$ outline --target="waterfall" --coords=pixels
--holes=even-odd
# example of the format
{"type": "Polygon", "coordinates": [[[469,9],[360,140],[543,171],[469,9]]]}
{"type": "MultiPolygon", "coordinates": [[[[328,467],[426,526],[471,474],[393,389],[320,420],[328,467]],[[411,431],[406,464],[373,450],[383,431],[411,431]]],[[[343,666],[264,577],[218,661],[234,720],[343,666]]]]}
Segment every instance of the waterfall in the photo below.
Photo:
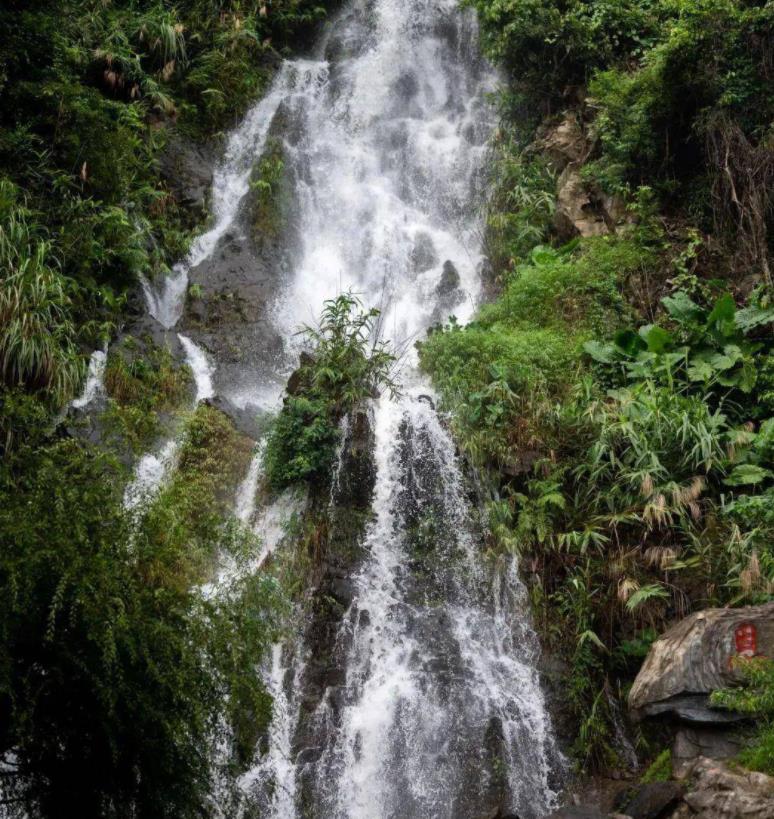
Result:
{"type": "Polygon", "coordinates": [[[209,360],[203,350],[199,347],[189,338],[181,334],[177,334],[186,355],[186,361],[193,374],[196,391],[196,403],[212,397],[214,393],[212,379],[215,368],[209,360]]]}
{"type": "MultiPolygon", "coordinates": [[[[554,802],[552,775],[558,756],[535,665],[538,651],[515,561],[487,565],[482,558],[482,532],[475,522],[454,446],[426,396],[431,391],[414,371],[413,341],[431,324],[454,312],[463,321],[472,315],[480,288],[482,175],[493,119],[486,94],[497,86],[492,70],[477,56],[475,19],[450,0],[373,0],[348,4],[319,48],[321,87],[285,103],[285,119],[293,125],[283,144],[285,162],[294,174],[300,242],[294,273],[277,297],[272,317],[286,339],[320,312],[323,301],[348,288],[383,311],[382,331],[406,354],[405,380],[414,384],[402,401],[379,400],[374,408],[376,479],[373,502],[374,521],[365,535],[365,559],[356,576],[353,602],[341,621],[336,641],[340,683],[324,692],[310,715],[302,656],[315,654],[315,645],[299,646],[295,670],[276,651],[269,680],[277,704],[268,750],[244,781],[266,816],[359,819],[480,816],[485,806],[526,819],[543,816],[554,802]]],[[[341,476],[340,462],[333,479],[332,502],[341,476]]]]}
{"type": "Polygon", "coordinates": [[[84,409],[96,398],[104,392],[104,380],[107,358],[107,350],[94,350],[90,357],[88,368],[87,377],[82,394],[72,401],[72,406],[77,409],[84,409]]]}
{"type": "MultiPolygon", "coordinates": [[[[483,817],[482,805],[493,804],[524,819],[537,819],[549,811],[555,797],[551,784],[552,763],[558,758],[535,666],[537,643],[528,621],[528,605],[513,560],[491,568],[482,564],[481,543],[452,440],[429,403],[414,392],[399,402],[379,401],[375,415],[377,480],[374,502],[375,519],[366,536],[367,559],[356,580],[356,594],[351,610],[343,619],[341,639],[349,643],[342,690],[336,701],[324,698],[313,719],[331,727],[323,753],[305,766],[316,808],[298,815],[343,819],[373,817],[483,817]]],[[[271,816],[289,816],[276,810],[271,816]]]]}
{"type": "MultiPolygon", "coordinates": [[[[284,173],[292,194],[292,264],[278,272],[275,298],[264,315],[291,352],[299,325],[313,321],[325,301],[348,288],[382,311],[380,330],[403,356],[404,398],[375,400],[371,409],[375,474],[371,513],[352,572],[351,596],[338,622],[326,624],[335,674],[312,681],[317,647],[308,632],[274,651],[265,678],[275,704],[270,736],[241,782],[244,815],[291,819],[475,819],[492,816],[538,819],[553,806],[558,755],[536,668],[538,644],[530,623],[528,603],[515,560],[484,556],[484,528],[452,440],[434,409],[431,389],[417,371],[413,343],[433,324],[453,314],[462,322],[470,318],[480,297],[485,163],[495,120],[488,94],[497,88],[497,76],[478,53],[476,17],[453,0],[349,0],[309,59],[285,61],[270,91],[230,139],[225,159],[215,175],[212,225],[161,287],[145,283],[148,310],[168,329],[182,316],[189,270],[214,253],[221,240],[246,241],[235,226],[250,187],[250,173],[271,134],[281,145],[284,173]]],[[[283,522],[299,508],[299,498],[285,494],[266,509],[256,509],[255,499],[262,466],[257,453],[238,495],[238,517],[265,538],[254,568],[282,541],[283,522]]],[[[213,394],[210,365],[186,336],[180,337],[197,378],[197,398],[213,394]]],[[[276,371],[277,359],[252,361],[252,380],[276,371]]],[[[341,451],[329,499],[332,510],[344,477],[341,451]]]]}
{"type": "Polygon", "coordinates": [[[281,102],[294,92],[299,76],[306,70],[303,61],[286,61],[268,93],[248,114],[239,128],[231,134],[222,161],[215,170],[211,195],[212,224],[209,230],[199,236],[193,243],[185,259],[178,263],[169,275],[157,282],[141,281],[148,311],[166,330],[174,327],[182,316],[188,284],[188,272],[211,255],[233,224],[239,213],[240,207],[250,188],[250,177],[257,157],[261,155],[273,118],[281,102]]]}

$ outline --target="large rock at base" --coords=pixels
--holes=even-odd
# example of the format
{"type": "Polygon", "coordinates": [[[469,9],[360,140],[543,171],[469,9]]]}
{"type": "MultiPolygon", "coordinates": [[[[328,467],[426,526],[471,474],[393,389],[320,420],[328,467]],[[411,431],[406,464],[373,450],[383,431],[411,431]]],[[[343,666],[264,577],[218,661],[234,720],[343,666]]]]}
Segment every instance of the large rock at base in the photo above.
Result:
{"type": "Polygon", "coordinates": [[[630,795],[621,811],[621,814],[636,819],[660,819],[668,815],[679,802],[685,789],[681,784],[674,782],[654,782],[641,785],[630,795]]]}
{"type": "Polygon", "coordinates": [[[741,673],[732,661],[736,653],[735,631],[738,626],[749,623],[756,627],[758,653],[774,658],[774,602],[762,606],[733,609],[709,609],[687,617],[668,630],[653,644],[629,694],[628,704],[636,718],[663,710],[663,704],[672,698],[687,694],[709,694],[715,690],[739,683],[743,680],[741,673]]]}
{"type": "Polygon", "coordinates": [[[744,731],[740,730],[719,730],[715,727],[696,725],[681,727],[677,730],[672,747],[672,767],[674,775],[682,777],[693,764],[698,757],[706,757],[715,760],[730,759],[736,757],[743,748],[748,740],[744,731]]]}
{"type": "Polygon", "coordinates": [[[774,778],[758,773],[741,770],[733,770],[723,763],[719,763],[705,758],[700,758],[694,764],[689,773],[689,788],[683,800],[690,809],[690,813],[681,813],[694,819],[771,819],[774,815],[774,778]]]}

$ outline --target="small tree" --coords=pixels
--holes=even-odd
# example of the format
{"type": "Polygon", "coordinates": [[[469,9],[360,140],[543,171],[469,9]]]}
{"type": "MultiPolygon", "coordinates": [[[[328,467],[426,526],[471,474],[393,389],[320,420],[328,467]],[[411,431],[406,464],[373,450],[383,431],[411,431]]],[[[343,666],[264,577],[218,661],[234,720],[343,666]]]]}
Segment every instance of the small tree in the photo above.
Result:
{"type": "Polygon", "coordinates": [[[306,326],[299,332],[309,341],[311,355],[305,357],[295,376],[296,385],[288,396],[269,436],[266,453],[267,476],[273,488],[281,488],[295,482],[323,477],[330,468],[339,438],[338,425],[341,419],[361,401],[378,395],[383,388],[394,395],[398,390],[392,374],[395,357],[386,341],[381,340],[377,321],[381,311],[374,308],[365,311],[360,300],[349,292],[326,302],[318,327],[306,326]]]}

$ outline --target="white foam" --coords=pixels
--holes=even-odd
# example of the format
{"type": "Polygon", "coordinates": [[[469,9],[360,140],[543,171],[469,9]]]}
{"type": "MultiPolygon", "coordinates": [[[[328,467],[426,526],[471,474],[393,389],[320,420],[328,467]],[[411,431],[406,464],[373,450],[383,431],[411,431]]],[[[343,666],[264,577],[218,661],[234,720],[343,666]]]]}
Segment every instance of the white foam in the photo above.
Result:
{"type": "Polygon", "coordinates": [[[82,409],[89,405],[95,398],[104,393],[104,377],[106,366],[107,354],[107,350],[95,350],[91,355],[89,363],[87,377],[82,394],[72,402],[72,406],[78,409],[82,409]]]}
{"type": "Polygon", "coordinates": [[[196,389],[196,399],[197,404],[206,399],[213,397],[214,393],[212,377],[215,371],[215,367],[201,348],[190,339],[182,334],[177,334],[186,354],[186,360],[193,373],[196,389]]]}

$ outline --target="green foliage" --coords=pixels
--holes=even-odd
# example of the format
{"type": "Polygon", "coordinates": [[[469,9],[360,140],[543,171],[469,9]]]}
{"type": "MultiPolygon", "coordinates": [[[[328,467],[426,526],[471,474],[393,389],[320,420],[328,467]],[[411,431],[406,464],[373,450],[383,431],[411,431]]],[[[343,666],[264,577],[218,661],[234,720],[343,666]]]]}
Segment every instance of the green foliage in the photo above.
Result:
{"type": "MultiPolygon", "coordinates": [[[[131,517],[122,510],[123,473],[112,460],[88,447],[67,439],[38,448],[23,447],[12,460],[5,461],[1,475],[0,536],[4,545],[0,566],[0,633],[3,639],[0,654],[0,755],[15,758],[13,772],[5,778],[5,795],[21,801],[10,806],[33,817],[116,817],[123,816],[200,817],[210,794],[213,768],[209,749],[221,729],[220,716],[250,706],[258,723],[267,721],[271,704],[261,684],[256,663],[277,631],[277,592],[271,581],[256,575],[237,583],[223,597],[206,599],[187,581],[196,573],[188,567],[195,560],[184,530],[162,532],[154,526],[154,512],[145,520],[131,517]]],[[[229,548],[230,540],[221,536],[209,548],[229,548]]]]}
{"type": "Polygon", "coordinates": [[[283,209],[282,192],[282,185],[285,173],[282,142],[275,140],[270,140],[266,150],[254,170],[250,182],[253,193],[252,215],[255,232],[259,242],[263,236],[275,237],[281,227],[283,209]]]}
{"type": "Polygon", "coordinates": [[[493,159],[490,183],[492,192],[488,206],[488,216],[485,240],[487,254],[491,267],[497,271],[510,271],[527,256],[534,246],[546,240],[555,209],[554,180],[552,175],[539,159],[525,156],[513,134],[506,131],[504,136],[498,141],[493,159]]]}
{"type": "Polygon", "coordinates": [[[508,278],[500,299],[482,308],[475,321],[463,329],[454,324],[432,333],[419,349],[422,366],[432,374],[447,403],[455,408],[455,427],[468,453],[479,463],[493,462],[505,465],[516,463],[520,450],[533,449],[550,438],[556,400],[565,394],[572,374],[581,367],[582,343],[598,328],[616,324],[622,305],[620,286],[627,278],[652,265],[655,257],[649,249],[628,238],[592,240],[579,249],[575,243],[557,250],[543,246],[534,247],[529,259],[508,278]]]}
{"type": "Polygon", "coordinates": [[[739,761],[748,768],[774,776],[774,662],[765,658],[754,658],[746,661],[742,660],[738,661],[745,678],[744,687],[719,691],[712,694],[712,703],[717,706],[756,716],[757,736],[751,745],[743,750],[739,757],[739,761]]]}
{"type": "Polygon", "coordinates": [[[672,755],[670,749],[666,749],[659,754],[643,775],[640,780],[642,784],[658,782],[665,782],[671,780],[672,776],[672,755]]]}
{"type": "Polygon", "coordinates": [[[62,275],[56,262],[51,257],[51,245],[32,220],[32,215],[20,200],[19,192],[9,181],[0,179],[0,268],[3,272],[0,288],[0,372],[4,384],[10,388],[20,387],[32,391],[40,391],[59,404],[74,394],[83,373],[83,361],[76,347],[77,332],[72,316],[72,282],[62,275]]]}
{"type": "Polygon", "coordinates": [[[176,202],[161,174],[159,161],[174,127],[202,139],[233,123],[264,88],[276,63],[276,51],[303,37],[324,17],[326,2],[307,0],[197,1],[180,5],[163,0],[73,0],[26,3],[14,0],[0,9],[0,27],[4,33],[0,54],[0,263],[3,271],[0,356],[3,384],[37,391],[57,410],[78,387],[83,371],[82,349],[100,344],[125,308],[125,296],[141,274],[149,278],[166,274],[172,262],[184,254],[190,234],[202,214],[186,213],[176,202]]]}
{"type": "Polygon", "coordinates": [[[177,366],[169,349],[157,346],[148,337],[138,344],[134,338],[125,339],[120,348],[115,347],[111,349],[105,370],[105,387],[110,400],[105,419],[109,428],[127,441],[133,452],[138,453],[150,446],[161,431],[162,424],[160,414],[177,412],[190,396],[192,385],[192,378],[188,366],[177,366]]]}
{"type": "Polygon", "coordinates": [[[630,59],[639,55],[653,43],[659,31],[656,0],[627,0],[621,3],[610,0],[572,0],[568,2],[529,0],[465,0],[476,8],[482,23],[485,46],[493,58],[504,64],[510,75],[515,90],[532,104],[552,105],[560,102],[569,87],[583,85],[593,70],[619,60],[630,59]]]}
{"type": "Polygon", "coordinates": [[[343,294],[326,303],[318,326],[304,328],[301,332],[310,345],[311,353],[303,357],[301,366],[292,379],[297,384],[288,396],[268,438],[265,458],[267,477],[275,489],[303,480],[326,479],[332,462],[339,437],[338,425],[341,419],[359,403],[385,389],[393,393],[397,388],[390,374],[395,360],[386,343],[379,340],[377,322],[380,312],[375,309],[364,311],[358,299],[351,294],[343,294]]]}
{"type": "Polygon", "coordinates": [[[186,424],[176,470],[172,478],[149,507],[142,510],[143,527],[149,537],[154,537],[162,550],[170,543],[187,550],[187,561],[178,568],[177,576],[169,581],[188,586],[208,580],[219,551],[237,550],[244,533],[228,521],[236,490],[246,471],[252,455],[252,442],[237,432],[229,418],[218,410],[205,404],[200,404],[186,424]]]}

